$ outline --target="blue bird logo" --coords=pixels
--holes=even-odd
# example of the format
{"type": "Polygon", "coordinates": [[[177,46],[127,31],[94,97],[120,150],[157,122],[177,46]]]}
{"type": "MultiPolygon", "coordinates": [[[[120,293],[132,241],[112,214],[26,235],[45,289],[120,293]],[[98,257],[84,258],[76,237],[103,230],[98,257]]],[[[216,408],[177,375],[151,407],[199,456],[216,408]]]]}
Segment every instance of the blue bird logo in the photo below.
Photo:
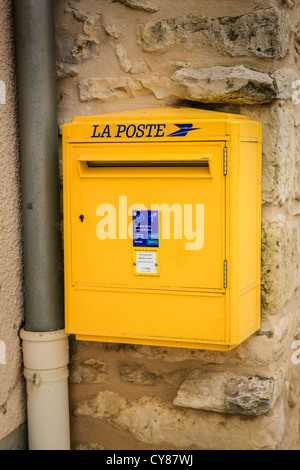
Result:
{"type": "Polygon", "coordinates": [[[179,130],[168,135],[167,137],[185,137],[188,133],[189,132],[195,130],[200,129],[202,128],[193,128],[193,124],[189,124],[186,123],[182,124],[174,124],[175,126],[179,128],[179,130]]]}

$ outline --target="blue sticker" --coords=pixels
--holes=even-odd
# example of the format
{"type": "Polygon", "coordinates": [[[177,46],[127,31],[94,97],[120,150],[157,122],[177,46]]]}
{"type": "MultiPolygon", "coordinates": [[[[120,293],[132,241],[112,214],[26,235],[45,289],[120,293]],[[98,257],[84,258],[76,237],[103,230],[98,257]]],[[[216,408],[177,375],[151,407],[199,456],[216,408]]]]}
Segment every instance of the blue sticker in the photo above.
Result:
{"type": "Polygon", "coordinates": [[[133,247],[159,247],[159,211],[143,210],[133,210],[133,247]]]}

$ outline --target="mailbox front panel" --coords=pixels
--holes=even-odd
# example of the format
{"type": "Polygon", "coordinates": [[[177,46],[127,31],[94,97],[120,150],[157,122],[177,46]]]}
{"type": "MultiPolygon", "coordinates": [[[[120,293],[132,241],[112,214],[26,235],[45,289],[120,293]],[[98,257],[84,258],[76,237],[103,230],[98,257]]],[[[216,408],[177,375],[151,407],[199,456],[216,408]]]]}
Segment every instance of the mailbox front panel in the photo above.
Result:
{"type": "Polygon", "coordinates": [[[225,178],[223,172],[223,144],[193,144],[193,167],[183,167],[177,165],[191,157],[182,143],[153,146],[148,144],[126,145],[109,144],[105,145],[89,145],[87,154],[87,146],[73,145],[71,151],[72,159],[71,210],[72,242],[72,282],[74,286],[90,286],[90,288],[104,286],[130,288],[200,291],[223,291],[223,268],[225,256],[225,178]],[[134,259],[133,246],[133,211],[138,209],[157,212],[159,220],[159,229],[156,252],[158,268],[155,276],[139,275],[133,268],[134,259]],[[117,160],[116,166],[110,167],[94,166],[109,160],[119,154],[125,154],[139,166],[132,167],[124,166],[117,160]],[[157,166],[143,166],[153,161],[158,154],[161,158],[156,162],[157,166]],[[164,161],[170,155],[169,166],[159,166],[164,161]],[[173,158],[177,151],[177,161],[173,158]]]}

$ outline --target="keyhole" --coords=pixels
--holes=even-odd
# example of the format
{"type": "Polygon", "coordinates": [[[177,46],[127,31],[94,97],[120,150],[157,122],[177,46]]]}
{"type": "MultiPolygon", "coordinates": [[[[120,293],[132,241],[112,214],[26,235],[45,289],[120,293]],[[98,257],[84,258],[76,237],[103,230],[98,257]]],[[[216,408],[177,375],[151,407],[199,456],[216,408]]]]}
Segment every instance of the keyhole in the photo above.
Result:
{"type": "Polygon", "coordinates": [[[79,218],[81,221],[82,223],[84,219],[84,215],[81,214],[79,217],[79,218]]]}

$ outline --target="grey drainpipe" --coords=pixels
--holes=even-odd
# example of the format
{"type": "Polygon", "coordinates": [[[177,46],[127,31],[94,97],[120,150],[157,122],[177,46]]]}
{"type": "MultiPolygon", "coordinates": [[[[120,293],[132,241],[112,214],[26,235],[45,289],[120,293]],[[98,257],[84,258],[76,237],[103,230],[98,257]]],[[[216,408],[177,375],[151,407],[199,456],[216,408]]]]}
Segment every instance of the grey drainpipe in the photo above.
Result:
{"type": "Polygon", "coordinates": [[[60,224],[60,194],[58,156],[58,135],[54,26],[53,0],[14,0],[17,76],[19,115],[19,129],[21,172],[21,186],[23,205],[24,281],[25,291],[25,328],[20,332],[23,340],[24,372],[27,381],[29,442],[29,449],[65,449],[69,447],[69,435],[61,436],[69,433],[68,409],[63,412],[61,407],[68,408],[68,399],[65,384],[67,380],[68,346],[68,337],[64,331],[62,258],[60,224]],[[54,409],[52,393],[56,393],[61,389],[55,398],[58,402],[54,409]],[[57,415],[63,413],[63,423],[57,415]]]}

